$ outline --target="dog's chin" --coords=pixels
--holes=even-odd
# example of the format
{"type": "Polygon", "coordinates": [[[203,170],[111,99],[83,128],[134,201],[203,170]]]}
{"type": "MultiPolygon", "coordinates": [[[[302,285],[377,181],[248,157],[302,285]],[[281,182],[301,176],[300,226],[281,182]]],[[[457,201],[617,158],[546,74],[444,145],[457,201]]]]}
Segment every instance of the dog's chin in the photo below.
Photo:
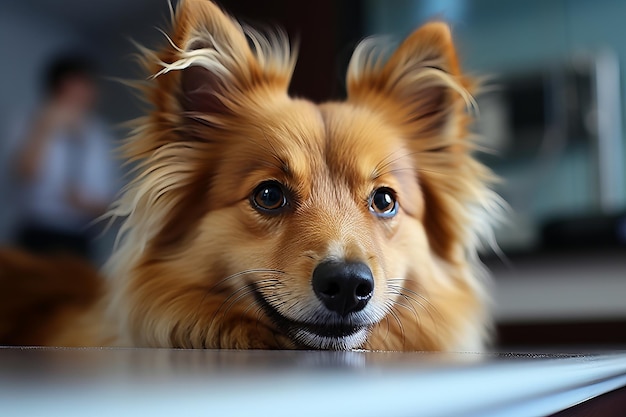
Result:
{"type": "Polygon", "coordinates": [[[369,326],[361,326],[357,328],[352,333],[341,336],[330,335],[316,332],[309,330],[307,324],[300,327],[294,324],[288,331],[290,338],[303,347],[314,349],[333,350],[347,350],[359,348],[364,344],[369,334],[370,329],[369,326]]]}
{"type": "Polygon", "coordinates": [[[373,325],[372,323],[360,323],[354,320],[348,322],[344,321],[330,321],[322,324],[318,323],[311,323],[294,320],[286,317],[280,313],[257,292],[256,295],[257,300],[267,315],[278,329],[286,335],[297,345],[303,348],[313,349],[334,350],[347,350],[360,348],[365,343],[373,325]]]}

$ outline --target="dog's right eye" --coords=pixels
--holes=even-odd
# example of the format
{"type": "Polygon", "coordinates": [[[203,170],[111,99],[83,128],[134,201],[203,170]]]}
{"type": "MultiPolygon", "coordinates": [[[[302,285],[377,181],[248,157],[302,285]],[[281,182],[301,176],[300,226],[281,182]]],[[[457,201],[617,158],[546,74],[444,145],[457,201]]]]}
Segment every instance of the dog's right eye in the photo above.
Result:
{"type": "Polygon", "coordinates": [[[275,181],[268,181],[262,183],[256,188],[251,197],[251,201],[254,207],[259,210],[265,212],[274,212],[283,208],[288,204],[286,194],[282,185],[275,181]]]}

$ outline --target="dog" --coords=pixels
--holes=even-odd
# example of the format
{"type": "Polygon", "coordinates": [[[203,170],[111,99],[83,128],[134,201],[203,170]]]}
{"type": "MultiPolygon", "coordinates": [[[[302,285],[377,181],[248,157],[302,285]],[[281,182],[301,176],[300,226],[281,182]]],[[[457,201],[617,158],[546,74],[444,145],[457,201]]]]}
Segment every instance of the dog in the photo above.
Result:
{"type": "Polygon", "coordinates": [[[122,151],[137,173],[111,211],[112,216],[123,219],[116,250],[105,267],[102,296],[55,322],[55,332],[31,343],[53,345],[163,347],[186,348],[479,351],[487,345],[492,329],[488,305],[488,282],[476,255],[482,236],[488,236],[498,199],[490,188],[494,175],[473,157],[476,146],[470,134],[472,95],[478,84],[461,71],[450,30],[443,22],[430,22],[415,31],[390,53],[388,46],[369,38],[358,45],[347,68],[347,99],[319,104],[288,96],[288,88],[297,57],[283,32],[264,34],[241,25],[208,0],[182,0],[175,10],[166,48],[156,52],[142,49],[142,63],[152,77],[139,87],[153,110],[139,121],[122,151]]]}

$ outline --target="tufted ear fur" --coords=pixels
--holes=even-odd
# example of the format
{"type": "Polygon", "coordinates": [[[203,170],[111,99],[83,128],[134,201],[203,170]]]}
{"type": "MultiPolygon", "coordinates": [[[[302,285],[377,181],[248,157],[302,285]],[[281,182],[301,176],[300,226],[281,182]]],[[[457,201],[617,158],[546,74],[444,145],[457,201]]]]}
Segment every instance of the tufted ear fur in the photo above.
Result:
{"type": "Polygon", "coordinates": [[[159,60],[162,67],[156,74],[157,78],[172,72],[178,72],[180,76],[179,97],[181,107],[184,111],[208,114],[225,114],[238,111],[238,98],[251,89],[264,88],[287,92],[295,61],[285,34],[279,32],[265,36],[251,29],[242,27],[239,23],[222,12],[218,6],[207,0],[181,0],[176,11],[171,39],[172,47],[162,52],[159,60]]]}
{"type": "Polygon", "coordinates": [[[280,32],[265,35],[240,25],[237,21],[226,15],[218,6],[207,0],[180,0],[173,17],[173,26],[169,33],[170,46],[156,53],[143,49],[145,66],[154,75],[157,88],[148,93],[148,101],[159,106],[159,110],[170,112],[183,112],[209,115],[226,115],[236,112],[243,94],[254,88],[265,88],[286,94],[295,63],[295,54],[291,53],[289,42],[285,34],[280,32]],[[164,94],[175,95],[178,107],[171,107],[172,102],[163,99],[164,94]]]}
{"type": "Polygon", "coordinates": [[[219,143],[227,141],[230,128],[240,122],[240,115],[252,113],[273,98],[286,96],[296,59],[285,34],[279,32],[263,34],[242,26],[209,0],[180,0],[174,13],[167,43],[164,48],[155,52],[141,47],[143,66],[153,76],[138,87],[152,108],[148,115],[135,121],[135,129],[122,148],[126,160],[134,164],[139,175],[127,186],[128,190],[116,204],[111,214],[127,218],[122,240],[134,241],[133,246],[140,247],[153,240],[165,246],[176,243],[206,211],[205,195],[219,152],[219,143]]]}
{"type": "MultiPolygon", "coordinates": [[[[464,104],[472,99],[467,90],[470,86],[469,80],[462,76],[455,51],[449,27],[442,22],[432,22],[423,26],[411,34],[385,62],[384,49],[372,39],[365,41],[358,46],[354,53],[349,66],[347,83],[349,100],[386,108],[400,124],[413,129],[413,136],[448,136],[449,131],[459,119],[454,119],[463,108],[464,104]]],[[[444,144],[440,142],[432,146],[440,147],[444,144]]]]}
{"type": "Polygon", "coordinates": [[[462,258],[467,248],[474,247],[480,230],[472,229],[481,222],[473,216],[473,207],[483,206],[493,199],[485,184],[491,182],[491,173],[470,156],[474,146],[467,136],[470,116],[465,109],[475,103],[470,93],[474,86],[472,80],[461,73],[449,26],[440,22],[431,22],[414,31],[389,57],[385,57],[385,49],[373,40],[367,40],[357,47],[350,62],[347,78],[348,101],[358,106],[365,106],[382,113],[397,126],[413,159],[426,204],[424,223],[432,247],[440,256],[453,262],[462,258]]]}

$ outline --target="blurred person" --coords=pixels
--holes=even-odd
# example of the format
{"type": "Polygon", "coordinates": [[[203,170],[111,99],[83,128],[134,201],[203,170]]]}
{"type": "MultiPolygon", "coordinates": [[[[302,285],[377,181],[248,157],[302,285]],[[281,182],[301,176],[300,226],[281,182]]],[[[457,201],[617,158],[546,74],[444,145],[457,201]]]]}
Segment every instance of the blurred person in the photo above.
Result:
{"type": "Polygon", "coordinates": [[[94,111],[98,93],[93,66],[89,60],[77,55],[57,57],[45,70],[43,80],[44,98],[32,117],[21,129],[20,140],[13,158],[13,172],[17,180],[18,191],[17,204],[20,212],[14,241],[18,246],[35,253],[69,252],[88,259],[92,256],[91,245],[92,235],[88,227],[90,222],[105,212],[114,194],[115,182],[114,167],[110,150],[110,139],[103,124],[96,116],[94,111]]]}

